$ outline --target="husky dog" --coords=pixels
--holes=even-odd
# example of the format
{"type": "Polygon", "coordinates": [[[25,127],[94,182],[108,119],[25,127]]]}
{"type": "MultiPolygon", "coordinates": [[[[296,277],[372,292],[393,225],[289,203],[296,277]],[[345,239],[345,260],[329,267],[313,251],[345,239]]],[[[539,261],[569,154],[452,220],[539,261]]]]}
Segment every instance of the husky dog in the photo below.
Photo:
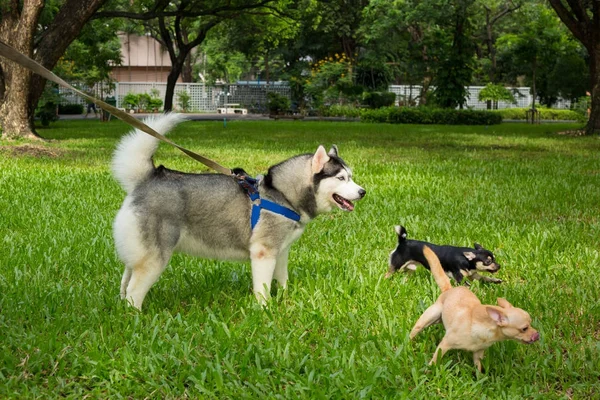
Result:
{"type": "MultiPolygon", "coordinates": [[[[115,152],[112,166],[113,174],[128,194],[114,221],[114,236],[118,254],[125,265],[120,294],[136,308],[141,309],[145,296],[164,270],[173,252],[182,252],[205,258],[239,261],[251,260],[253,291],[258,301],[263,304],[269,296],[271,283],[273,278],[285,289],[288,278],[288,257],[290,246],[302,234],[307,223],[321,213],[329,212],[335,207],[348,211],[355,209],[352,201],[361,199],[367,191],[352,181],[352,171],[338,155],[337,147],[333,146],[328,153],[321,145],[314,154],[298,155],[269,168],[267,173],[256,185],[260,197],[290,210],[298,217],[298,222],[268,209],[261,209],[256,227],[251,227],[252,202],[244,189],[234,177],[221,174],[190,174],[154,166],[152,157],[158,146],[158,140],[140,131],[136,130],[123,138],[115,152]]],[[[184,119],[178,114],[166,114],[145,121],[157,132],[164,134],[184,119]]]]}

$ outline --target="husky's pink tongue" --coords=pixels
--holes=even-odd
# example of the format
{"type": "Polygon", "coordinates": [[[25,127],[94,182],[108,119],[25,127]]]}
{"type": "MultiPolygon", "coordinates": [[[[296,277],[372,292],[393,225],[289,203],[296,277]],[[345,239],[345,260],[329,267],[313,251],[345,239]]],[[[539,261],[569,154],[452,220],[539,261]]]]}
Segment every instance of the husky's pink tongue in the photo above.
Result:
{"type": "Polygon", "coordinates": [[[350,201],[334,193],[333,198],[341,209],[348,211],[353,211],[354,207],[354,204],[350,201]]]}

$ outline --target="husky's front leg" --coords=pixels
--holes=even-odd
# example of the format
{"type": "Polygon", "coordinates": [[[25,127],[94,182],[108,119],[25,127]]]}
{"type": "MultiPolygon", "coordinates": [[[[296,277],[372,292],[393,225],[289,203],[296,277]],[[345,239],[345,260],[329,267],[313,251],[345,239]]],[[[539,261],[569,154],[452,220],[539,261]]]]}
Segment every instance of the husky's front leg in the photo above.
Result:
{"type": "Polygon", "coordinates": [[[270,293],[271,283],[277,262],[276,252],[267,248],[261,244],[253,244],[250,249],[251,263],[253,286],[253,291],[259,303],[263,305],[266,304],[266,300],[270,297],[270,293]]]}
{"type": "Polygon", "coordinates": [[[288,272],[288,265],[289,247],[282,250],[277,257],[276,265],[274,273],[274,278],[283,289],[287,288],[288,272]]]}

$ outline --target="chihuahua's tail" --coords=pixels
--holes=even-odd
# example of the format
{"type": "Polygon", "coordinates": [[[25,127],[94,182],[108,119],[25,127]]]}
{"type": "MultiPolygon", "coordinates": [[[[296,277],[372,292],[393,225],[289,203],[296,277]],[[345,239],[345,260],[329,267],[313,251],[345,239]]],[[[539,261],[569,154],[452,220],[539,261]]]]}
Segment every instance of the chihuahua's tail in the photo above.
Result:
{"type": "Polygon", "coordinates": [[[449,278],[444,271],[437,256],[428,246],[423,246],[423,252],[425,257],[429,265],[432,274],[437,284],[440,288],[442,292],[444,292],[452,288],[452,286],[449,278]]]}

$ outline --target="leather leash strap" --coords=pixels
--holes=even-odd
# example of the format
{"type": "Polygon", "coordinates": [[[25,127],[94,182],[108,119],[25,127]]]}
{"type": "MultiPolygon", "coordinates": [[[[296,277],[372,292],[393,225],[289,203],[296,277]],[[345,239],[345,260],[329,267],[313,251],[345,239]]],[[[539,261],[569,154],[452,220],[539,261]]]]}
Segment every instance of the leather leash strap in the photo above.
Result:
{"type": "Polygon", "coordinates": [[[46,79],[72,90],[86,99],[102,108],[128,124],[158,139],[175,147],[190,157],[200,162],[210,168],[220,173],[228,175],[232,175],[232,171],[209,159],[179,145],[157,132],[139,120],[127,113],[116,108],[77,89],[35,61],[24,55],[12,47],[0,41],[0,55],[11,60],[20,65],[40,75],[46,79]]]}

